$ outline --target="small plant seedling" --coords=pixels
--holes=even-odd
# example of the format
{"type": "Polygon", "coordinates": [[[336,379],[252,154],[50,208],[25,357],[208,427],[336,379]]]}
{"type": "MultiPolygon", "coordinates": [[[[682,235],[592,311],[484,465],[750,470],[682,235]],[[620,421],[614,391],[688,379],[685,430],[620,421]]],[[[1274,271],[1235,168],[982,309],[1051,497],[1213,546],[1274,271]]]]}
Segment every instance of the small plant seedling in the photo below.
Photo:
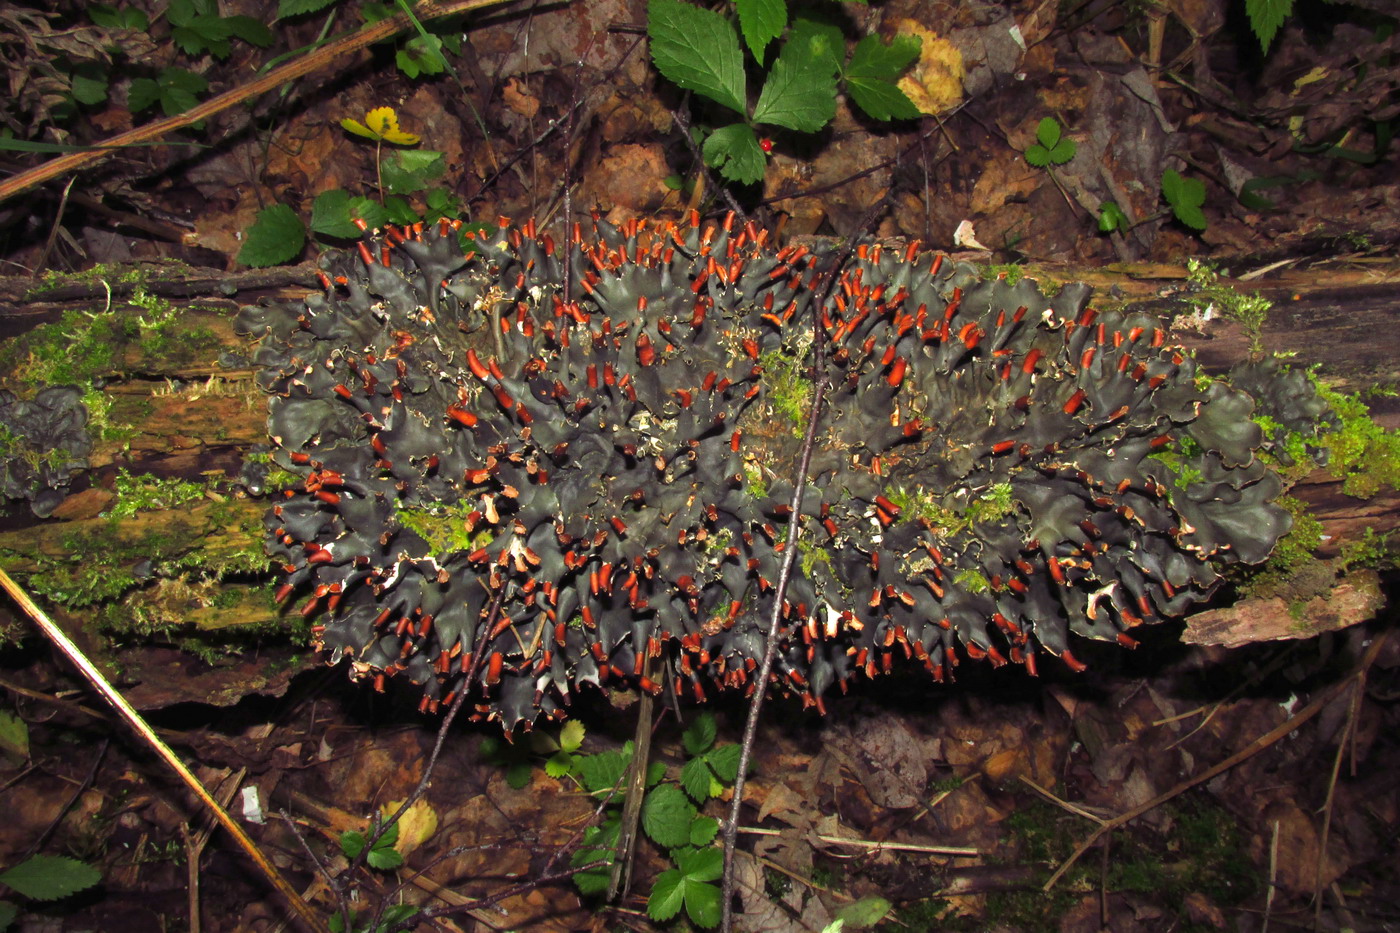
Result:
{"type": "Polygon", "coordinates": [[[1205,185],[1200,180],[1183,176],[1171,168],[1163,172],[1161,183],[1163,197],[1171,207],[1174,215],[1180,222],[1197,231],[1204,231],[1207,227],[1207,221],[1201,209],[1205,199],[1205,185]]]}
{"type": "Polygon", "coordinates": [[[1103,234],[1125,229],[1130,226],[1130,220],[1115,201],[1106,201],[1101,204],[1098,219],[1098,228],[1103,234]]]}
{"type": "Polygon", "coordinates": [[[767,155],[775,146],[767,129],[761,138],[755,127],[773,127],[801,133],[816,133],[834,118],[839,85],[860,109],[877,121],[918,118],[919,111],[894,81],[920,54],[921,40],[911,35],[896,36],[888,45],[874,35],[864,37],[845,60],[845,40],[838,26],[798,16],[789,27],[785,0],[736,0],[737,23],[720,13],[677,0],[649,0],[648,33],[653,63],[662,75],[684,89],[702,96],[743,119],[711,130],[701,143],[704,162],[728,180],[750,185],[763,178],[767,155]],[[744,47],[763,69],[768,44],[782,36],[788,34],[771,66],[767,66],[756,103],[749,105],[744,47]]]}
{"type": "MultiPolygon", "coordinates": [[[[366,856],[366,863],[372,868],[382,871],[392,871],[403,865],[405,857],[395,848],[399,835],[399,826],[397,822],[389,825],[385,832],[374,842],[366,856]]],[[[356,859],[365,849],[368,838],[367,833],[354,830],[349,830],[342,833],[339,839],[340,849],[347,859],[356,859]]],[[[377,818],[371,829],[371,834],[379,827],[377,818]]]]}
{"type": "Polygon", "coordinates": [[[1024,155],[1028,163],[1037,167],[1047,168],[1052,165],[1063,165],[1073,159],[1077,151],[1077,147],[1074,141],[1063,135],[1063,129],[1060,123],[1052,117],[1044,117],[1038,125],[1036,135],[1037,142],[1026,148],[1024,155]]]}

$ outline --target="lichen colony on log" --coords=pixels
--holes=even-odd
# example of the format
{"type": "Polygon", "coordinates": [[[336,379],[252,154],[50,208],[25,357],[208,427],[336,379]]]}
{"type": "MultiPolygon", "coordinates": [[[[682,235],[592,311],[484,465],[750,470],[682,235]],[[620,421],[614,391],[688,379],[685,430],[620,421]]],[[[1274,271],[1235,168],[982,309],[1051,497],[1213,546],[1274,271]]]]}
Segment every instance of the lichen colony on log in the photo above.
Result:
{"type": "Polygon", "coordinates": [[[750,685],[783,556],[792,484],[811,385],[813,313],[821,315],[831,393],[821,418],[774,674],[776,685],[821,708],[828,688],[911,661],[943,680],[962,656],[1035,665],[1045,652],[1077,668],[1068,634],[1132,644],[1128,629],[1180,613],[1214,589],[1226,564],[1263,561],[1291,522],[1274,500],[1282,483],[1259,459],[1253,398],[1219,380],[1204,380],[1154,317],[1087,309],[1088,287],[1072,285],[1047,298],[1031,282],[982,281],[972,267],[866,244],[850,254],[823,309],[816,281],[839,256],[771,246],[754,226],[614,227],[597,220],[561,248],[529,224],[478,237],[464,256],[455,229],[393,230],[323,258],[327,290],[300,303],[245,309],[239,323],[255,336],[276,462],[306,477],[268,511],[269,544],[287,573],[281,595],[304,594],[320,647],[378,684],[396,673],[422,685],[424,708],[435,709],[458,690],[476,652],[482,673],[477,712],[507,726],[560,714],[582,684],[621,680],[656,689],[643,675],[645,654],[666,657],[652,668],[688,696],[750,685]]]}

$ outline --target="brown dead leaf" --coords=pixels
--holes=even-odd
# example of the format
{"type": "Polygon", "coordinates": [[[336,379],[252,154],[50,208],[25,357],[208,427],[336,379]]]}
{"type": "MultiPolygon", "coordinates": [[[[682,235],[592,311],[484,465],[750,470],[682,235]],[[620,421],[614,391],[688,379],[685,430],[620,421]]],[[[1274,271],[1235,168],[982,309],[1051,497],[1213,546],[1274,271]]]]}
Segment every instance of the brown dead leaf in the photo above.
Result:
{"type": "Polygon", "coordinates": [[[534,118],[540,110],[540,103],[538,98],[530,94],[523,84],[517,78],[509,78],[503,90],[503,99],[508,108],[514,112],[527,118],[534,118]]]}

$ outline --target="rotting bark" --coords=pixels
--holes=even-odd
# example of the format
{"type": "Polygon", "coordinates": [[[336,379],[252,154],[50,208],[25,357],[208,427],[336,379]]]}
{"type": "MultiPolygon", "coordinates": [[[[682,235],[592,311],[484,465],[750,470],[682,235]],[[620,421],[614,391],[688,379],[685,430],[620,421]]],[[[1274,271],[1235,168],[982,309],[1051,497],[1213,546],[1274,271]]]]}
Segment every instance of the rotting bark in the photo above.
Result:
{"type": "MultiPolygon", "coordinates": [[[[95,445],[91,473],[77,478],[56,522],[30,523],[21,504],[0,539],[0,558],[12,573],[31,576],[85,561],[122,573],[141,561],[136,554],[158,534],[161,560],[186,569],[196,588],[180,588],[162,578],[140,585],[121,598],[155,605],[157,617],[179,613],[188,628],[202,633],[265,629],[279,618],[266,593],[272,573],[225,576],[219,568],[258,551],[265,501],[238,499],[227,485],[254,444],[265,443],[265,403],[249,369],[223,365],[249,349],[230,324],[239,304],[227,298],[227,286],[243,287],[243,303],[304,293],[286,286],[289,278],[239,278],[192,270],[182,284],[170,279],[149,291],[188,296],[178,307],[178,322],[156,347],[132,325],[148,313],[113,295],[114,333],[132,335],[116,346],[109,365],[94,374],[110,404],[107,421],[118,429],[95,445]],[[209,502],[114,520],[98,515],[111,504],[110,490],[117,467],[134,474],[225,482],[209,502]],[[181,341],[180,334],[199,334],[199,340],[181,341]]],[[[1400,385],[1400,362],[1380,335],[1392,333],[1400,319],[1400,263],[1372,264],[1355,267],[1291,271],[1258,282],[1232,283],[1244,291],[1260,290],[1276,303],[1262,329],[1262,343],[1268,351],[1294,354],[1299,365],[1321,364],[1321,372],[1345,391],[1400,385]]],[[[1400,526],[1400,492],[1389,488],[1365,500],[1342,494],[1339,480],[1318,469],[1291,490],[1324,525],[1326,557],[1370,528],[1382,533],[1400,526]]],[[[1137,265],[1086,271],[1056,269],[1030,272],[1044,281],[1086,280],[1097,286],[1099,304],[1128,304],[1178,314],[1186,271],[1179,266],[1137,265]]],[[[25,333],[69,310],[102,311],[107,300],[62,301],[72,288],[89,297],[93,286],[72,285],[3,306],[0,329],[13,335],[0,349],[18,342],[24,360],[25,333]]],[[[1217,319],[1172,333],[1214,373],[1249,355],[1249,335],[1238,323],[1217,319]]],[[[1378,424],[1400,427],[1400,399],[1380,396],[1368,400],[1378,424]]],[[[32,294],[33,282],[0,280],[0,295],[32,294]]],[[[73,620],[95,619],[101,604],[69,610],[73,620]]],[[[8,372],[6,387],[23,392],[8,372]]],[[[289,281],[302,280],[298,268],[289,281]]]]}

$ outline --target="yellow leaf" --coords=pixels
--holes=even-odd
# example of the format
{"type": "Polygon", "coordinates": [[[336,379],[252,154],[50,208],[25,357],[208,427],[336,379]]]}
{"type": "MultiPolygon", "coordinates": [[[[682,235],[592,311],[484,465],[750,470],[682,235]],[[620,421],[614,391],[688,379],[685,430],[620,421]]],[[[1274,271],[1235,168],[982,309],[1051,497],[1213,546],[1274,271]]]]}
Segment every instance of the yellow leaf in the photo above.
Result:
{"type": "MultiPolygon", "coordinates": [[[[402,854],[406,856],[420,846],[435,833],[438,827],[438,816],[426,800],[419,798],[407,811],[399,822],[399,836],[394,848],[402,854]]],[[[383,817],[387,818],[397,812],[404,801],[400,800],[388,803],[381,810],[383,817]]]]}
{"type": "Polygon", "coordinates": [[[364,123],[347,117],[341,121],[342,127],[352,133],[367,138],[402,145],[416,145],[421,138],[417,135],[405,132],[399,128],[397,114],[392,107],[380,107],[367,112],[364,123]]]}

